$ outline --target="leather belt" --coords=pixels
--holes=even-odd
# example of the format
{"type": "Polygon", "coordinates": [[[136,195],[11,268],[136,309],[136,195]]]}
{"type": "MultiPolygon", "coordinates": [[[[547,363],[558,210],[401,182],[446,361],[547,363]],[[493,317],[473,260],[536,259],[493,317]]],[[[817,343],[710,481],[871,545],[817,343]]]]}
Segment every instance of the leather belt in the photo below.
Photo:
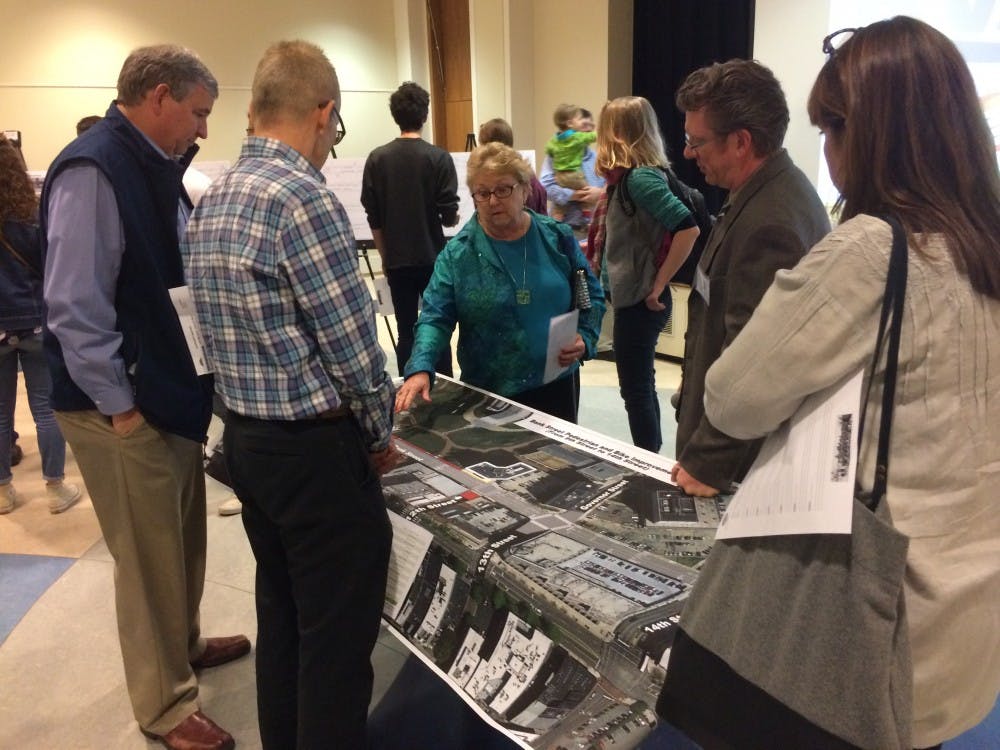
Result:
{"type": "Polygon", "coordinates": [[[351,416],[351,411],[347,406],[343,404],[335,408],[329,409],[316,415],[314,419],[325,420],[336,420],[351,416]]]}

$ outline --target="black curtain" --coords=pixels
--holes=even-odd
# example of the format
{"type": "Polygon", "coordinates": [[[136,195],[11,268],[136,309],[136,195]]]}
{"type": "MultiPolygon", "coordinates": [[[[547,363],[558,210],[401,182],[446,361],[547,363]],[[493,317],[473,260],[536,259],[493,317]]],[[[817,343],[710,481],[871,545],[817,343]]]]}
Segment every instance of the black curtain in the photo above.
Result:
{"type": "Polygon", "coordinates": [[[669,157],[679,178],[704,192],[710,212],[717,213],[725,198],[725,191],[706,185],[694,162],[683,158],[684,134],[684,117],[674,103],[674,93],[690,72],[706,65],[735,58],[749,58],[752,52],[755,0],[634,0],[632,93],[646,98],[651,102],[659,118],[669,157]]]}

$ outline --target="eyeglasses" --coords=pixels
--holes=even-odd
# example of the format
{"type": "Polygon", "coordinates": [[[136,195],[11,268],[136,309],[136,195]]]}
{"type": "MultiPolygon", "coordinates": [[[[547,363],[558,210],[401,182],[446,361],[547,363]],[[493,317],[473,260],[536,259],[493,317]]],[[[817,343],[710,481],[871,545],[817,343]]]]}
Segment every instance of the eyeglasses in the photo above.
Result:
{"type": "Polygon", "coordinates": [[[499,200],[503,200],[510,197],[516,185],[506,184],[502,184],[492,190],[488,190],[481,188],[471,192],[472,197],[475,203],[487,203],[493,195],[499,200]]]}
{"type": "MultiPolygon", "coordinates": [[[[332,108],[333,115],[336,115],[337,121],[337,125],[336,132],[334,137],[333,146],[339,145],[346,135],[346,126],[342,116],[335,105],[332,108]]],[[[318,104],[318,108],[322,109],[330,103],[329,99],[318,104]]]]}
{"type": "Polygon", "coordinates": [[[685,133],[684,141],[685,145],[685,148],[697,153],[698,150],[713,141],[719,140],[725,136],[717,135],[713,137],[704,139],[693,139],[689,134],[685,133]]]}
{"type": "MultiPolygon", "coordinates": [[[[822,42],[822,52],[831,58],[835,54],[837,47],[834,46],[833,42],[836,38],[845,34],[851,34],[851,35],[860,30],[857,28],[845,28],[833,32],[825,37],[822,42]]],[[[847,40],[842,40],[841,43],[842,43],[847,40]]]]}

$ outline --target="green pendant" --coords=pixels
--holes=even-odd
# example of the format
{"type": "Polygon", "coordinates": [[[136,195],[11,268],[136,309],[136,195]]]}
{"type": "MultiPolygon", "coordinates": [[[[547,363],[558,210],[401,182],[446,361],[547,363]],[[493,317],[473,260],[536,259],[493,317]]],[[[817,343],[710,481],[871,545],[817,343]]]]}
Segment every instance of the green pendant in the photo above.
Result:
{"type": "Polygon", "coordinates": [[[529,289],[518,289],[516,292],[516,301],[518,305],[527,305],[531,303],[531,293],[529,289]]]}

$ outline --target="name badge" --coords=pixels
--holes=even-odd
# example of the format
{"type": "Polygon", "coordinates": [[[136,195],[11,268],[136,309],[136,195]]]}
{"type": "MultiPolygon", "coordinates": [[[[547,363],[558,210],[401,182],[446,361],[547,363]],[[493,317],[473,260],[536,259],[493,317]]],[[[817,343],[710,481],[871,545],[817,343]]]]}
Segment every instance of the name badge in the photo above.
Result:
{"type": "Polygon", "coordinates": [[[193,361],[196,373],[199,376],[212,373],[212,369],[206,357],[201,329],[199,325],[194,304],[189,287],[185,286],[168,289],[170,298],[178,315],[182,330],[193,361]]]}
{"type": "Polygon", "coordinates": [[[710,283],[708,277],[699,266],[696,268],[694,280],[694,289],[703,299],[706,305],[710,305],[710,296],[709,291],[710,283]]]}

